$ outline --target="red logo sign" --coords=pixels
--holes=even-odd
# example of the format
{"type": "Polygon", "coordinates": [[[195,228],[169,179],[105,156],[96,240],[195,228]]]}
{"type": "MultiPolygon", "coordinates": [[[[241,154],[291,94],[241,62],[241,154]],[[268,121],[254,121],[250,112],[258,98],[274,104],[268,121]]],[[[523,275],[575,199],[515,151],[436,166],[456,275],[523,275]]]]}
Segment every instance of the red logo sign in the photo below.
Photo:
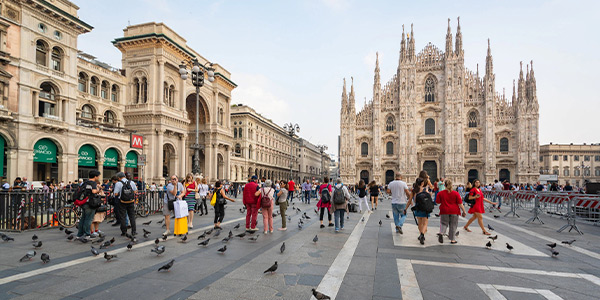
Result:
{"type": "Polygon", "coordinates": [[[132,133],[130,137],[130,147],[132,148],[143,149],[143,136],[141,135],[134,134],[132,133]]]}

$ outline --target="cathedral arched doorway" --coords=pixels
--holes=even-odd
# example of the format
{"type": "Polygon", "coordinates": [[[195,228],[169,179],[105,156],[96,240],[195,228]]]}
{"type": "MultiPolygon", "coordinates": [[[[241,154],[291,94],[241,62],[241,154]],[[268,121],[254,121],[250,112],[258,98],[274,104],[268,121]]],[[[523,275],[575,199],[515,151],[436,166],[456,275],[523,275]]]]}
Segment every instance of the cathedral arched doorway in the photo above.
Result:
{"type": "Polygon", "coordinates": [[[364,181],[367,185],[369,182],[369,172],[366,170],[362,170],[360,173],[360,179],[364,181]]]}
{"type": "Polygon", "coordinates": [[[394,176],[395,174],[393,170],[387,170],[385,174],[385,184],[389,184],[390,182],[394,180],[394,176]]]}
{"type": "Polygon", "coordinates": [[[434,161],[428,160],[430,161],[425,161],[423,164],[423,170],[425,170],[429,176],[430,180],[432,181],[438,178],[437,165],[438,164],[434,161]]]}
{"type": "Polygon", "coordinates": [[[499,178],[500,182],[502,182],[506,180],[510,182],[510,171],[507,169],[500,169],[499,174],[499,178]]]}
{"type": "Polygon", "coordinates": [[[470,169],[468,172],[468,182],[472,182],[471,183],[476,179],[478,179],[479,175],[478,174],[478,170],[474,169],[470,169]]]}

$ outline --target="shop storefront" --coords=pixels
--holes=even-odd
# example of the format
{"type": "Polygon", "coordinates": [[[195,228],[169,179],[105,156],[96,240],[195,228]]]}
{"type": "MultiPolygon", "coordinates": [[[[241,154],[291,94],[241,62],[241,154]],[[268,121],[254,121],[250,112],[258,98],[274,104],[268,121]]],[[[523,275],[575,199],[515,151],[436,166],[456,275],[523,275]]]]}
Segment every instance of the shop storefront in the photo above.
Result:
{"type": "Polygon", "coordinates": [[[59,179],[57,158],[58,154],[57,151],[57,147],[55,143],[49,139],[44,138],[37,141],[35,145],[33,150],[34,154],[34,181],[42,181],[58,183],[58,177],[59,179]]]}
{"type": "Polygon", "coordinates": [[[103,169],[102,173],[103,179],[109,179],[117,173],[119,172],[119,154],[117,150],[113,148],[110,148],[105,151],[104,156],[104,160],[103,169]]]}
{"type": "Polygon", "coordinates": [[[0,135],[0,181],[3,181],[2,182],[7,180],[7,157],[6,142],[4,138],[0,135]]]}
{"type": "Polygon", "coordinates": [[[96,151],[94,147],[88,144],[81,146],[78,152],[78,178],[87,179],[90,171],[97,170],[97,166],[96,159],[97,155],[96,151]]]}
{"type": "Polygon", "coordinates": [[[132,174],[132,178],[136,178],[139,176],[138,171],[138,157],[137,153],[133,151],[129,151],[126,155],[125,171],[130,173],[132,174]]]}

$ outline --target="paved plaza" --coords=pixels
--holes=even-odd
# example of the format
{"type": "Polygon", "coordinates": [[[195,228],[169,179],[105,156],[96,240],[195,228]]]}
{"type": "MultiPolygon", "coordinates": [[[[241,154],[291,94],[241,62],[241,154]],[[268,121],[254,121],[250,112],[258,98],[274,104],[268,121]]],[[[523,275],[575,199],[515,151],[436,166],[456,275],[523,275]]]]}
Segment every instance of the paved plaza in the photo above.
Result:
{"type": "MultiPolygon", "coordinates": [[[[336,234],[332,227],[319,228],[318,216],[314,213],[314,204],[294,204],[310,217],[300,231],[297,224],[303,213],[289,213],[293,217],[288,230],[265,235],[259,231],[257,241],[235,237],[226,244],[221,241],[231,229],[235,235],[243,232],[245,217],[240,211],[241,201],[228,205],[222,233],[216,238],[212,232],[208,247],[199,246],[197,237],[212,226],[212,216],[196,217],[187,243],[182,243],[178,237],[169,236],[161,245],[167,246],[165,253],[159,256],[152,252],[154,241],[164,230],[158,222],[162,217],[154,216],[139,220],[137,225],[153,233],[146,240],[141,235],[131,251],[126,250],[128,239],[120,236],[117,228],[105,223],[100,225],[108,240],[115,236],[116,242],[97,257],[90,253],[90,243],[68,242],[64,233],[56,229],[7,234],[16,241],[0,242],[0,299],[122,299],[135,297],[139,299],[311,299],[311,288],[316,289],[336,299],[596,299],[600,286],[600,227],[578,224],[584,235],[555,231],[567,222],[557,217],[542,216],[545,225],[524,223],[531,216],[524,210],[519,211],[520,217],[504,217],[504,213],[486,213],[484,223],[493,226],[492,236],[499,235],[490,249],[486,249],[487,237],[473,224],[469,234],[461,228],[467,220],[460,218],[458,244],[452,246],[446,236],[443,244],[438,243],[439,218],[432,214],[424,246],[419,244],[416,224],[411,213],[407,217],[403,236],[394,232],[393,225],[390,202],[386,199],[373,214],[351,213],[344,230],[336,234]],[[33,250],[31,238],[34,232],[43,243],[32,261],[18,262],[27,251],[33,250]],[[157,272],[158,268],[172,259],[176,261],[169,272],[157,272]],[[555,242],[559,255],[553,258],[546,244],[555,242]],[[274,274],[263,274],[276,260],[279,267],[274,274]],[[42,265],[40,253],[49,253],[51,262],[42,265]],[[102,257],[105,251],[119,257],[108,262],[102,257]],[[572,246],[564,245],[560,241],[576,239],[572,246]],[[216,250],[227,244],[227,251],[222,255],[216,250]],[[511,252],[506,247],[506,242],[515,247],[511,252]],[[148,227],[139,224],[152,220],[148,227]],[[318,235],[318,242],[313,242],[314,235],[318,235]],[[285,252],[279,252],[285,242],[285,252]],[[241,229],[232,228],[239,223],[241,229]]],[[[279,227],[282,217],[275,217],[275,228],[279,227]]],[[[262,230],[262,216],[258,223],[262,230]]]]}

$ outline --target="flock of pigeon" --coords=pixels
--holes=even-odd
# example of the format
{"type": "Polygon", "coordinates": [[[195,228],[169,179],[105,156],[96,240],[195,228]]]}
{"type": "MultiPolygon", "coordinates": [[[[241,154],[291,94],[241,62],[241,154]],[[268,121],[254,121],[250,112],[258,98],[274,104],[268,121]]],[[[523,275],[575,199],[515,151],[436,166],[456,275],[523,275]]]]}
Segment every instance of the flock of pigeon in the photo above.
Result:
{"type": "MultiPolygon", "coordinates": [[[[559,252],[555,250],[557,243],[554,243],[550,244],[545,244],[549,247],[552,254],[552,257],[557,257],[559,254],[559,252]]],[[[491,249],[493,245],[493,241],[494,242],[498,239],[498,235],[493,236],[489,236],[490,241],[487,242],[485,246],[486,249],[491,249]]],[[[562,241],[562,245],[563,244],[571,246],[576,240],[574,239],[572,240],[562,241]]],[[[506,243],[506,247],[509,251],[513,251],[514,247],[508,243],[506,243]]],[[[494,231],[494,228],[490,225],[488,224],[487,226],[490,231],[494,231]]]]}

